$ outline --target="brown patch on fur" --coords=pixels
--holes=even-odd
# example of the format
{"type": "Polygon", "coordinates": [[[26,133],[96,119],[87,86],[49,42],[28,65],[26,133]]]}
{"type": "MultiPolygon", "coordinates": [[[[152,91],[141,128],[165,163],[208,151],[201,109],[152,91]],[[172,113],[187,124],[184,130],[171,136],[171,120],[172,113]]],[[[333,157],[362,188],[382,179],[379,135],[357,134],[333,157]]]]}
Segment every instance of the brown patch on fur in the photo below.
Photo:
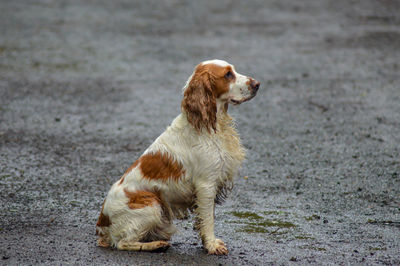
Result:
{"type": "Polygon", "coordinates": [[[100,237],[97,241],[98,246],[106,248],[111,246],[110,241],[106,238],[104,237],[100,237]]]}
{"type": "Polygon", "coordinates": [[[136,160],[125,172],[124,174],[121,178],[119,184],[120,185],[122,184],[126,175],[128,174],[138,165],[139,161],[140,160],[136,160]]]}
{"type": "Polygon", "coordinates": [[[124,175],[126,175],[131,171],[138,165],[139,161],[140,160],[136,160],[125,172],[124,175]]]}
{"type": "Polygon", "coordinates": [[[210,77],[207,71],[204,67],[200,65],[196,68],[195,72],[190,81],[184,93],[184,97],[182,101],[182,107],[186,112],[189,123],[193,125],[195,129],[200,133],[203,127],[209,132],[216,130],[216,114],[217,110],[216,101],[216,97],[211,85],[210,81],[210,77]]]}
{"type": "MultiPolygon", "coordinates": [[[[97,222],[96,226],[101,227],[107,227],[111,225],[111,221],[108,216],[103,213],[104,208],[105,200],[104,200],[100,214],[97,222]]],[[[97,231],[95,232],[98,234],[100,234],[97,231]]]]}
{"type": "Polygon", "coordinates": [[[234,76],[233,71],[231,66],[222,67],[214,64],[209,64],[208,66],[207,64],[208,70],[210,74],[210,79],[217,98],[218,98],[223,94],[229,92],[229,86],[231,82],[235,81],[236,77],[234,76]],[[232,75],[228,77],[224,76],[229,72],[233,73],[232,74],[232,75]]]}
{"type": "Polygon", "coordinates": [[[160,203],[160,198],[154,193],[147,191],[142,191],[140,190],[132,192],[125,188],[124,191],[125,195],[127,196],[129,200],[127,204],[130,209],[138,209],[143,208],[147,206],[151,206],[155,203],[160,203]]]}
{"type": "Polygon", "coordinates": [[[159,152],[146,154],[139,159],[140,163],[140,169],[144,177],[145,178],[153,180],[160,180],[165,181],[171,178],[176,181],[182,176],[185,172],[182,165],[174,160],[170,155],[162,153],[158,151],[159,152]]]}
{"type": "Polygon", "coordinates": [[[204,128],[209,132],[216,131],[216,121],[217,119],[216,114],[217,112],[216,99],[229,91],[229,84],[236,79],[234,75],[229,77],[224,76],[230,71],[233,72],[231,66],[222,67],[215,64],[208,64],[204,65],[200,64],[196,68],[192,77],[184,93],[184,97],[182,101],[182,108],[186,111],[189,123],[191,123],[198,132],[201,132],[202,128],[204,128]]]}

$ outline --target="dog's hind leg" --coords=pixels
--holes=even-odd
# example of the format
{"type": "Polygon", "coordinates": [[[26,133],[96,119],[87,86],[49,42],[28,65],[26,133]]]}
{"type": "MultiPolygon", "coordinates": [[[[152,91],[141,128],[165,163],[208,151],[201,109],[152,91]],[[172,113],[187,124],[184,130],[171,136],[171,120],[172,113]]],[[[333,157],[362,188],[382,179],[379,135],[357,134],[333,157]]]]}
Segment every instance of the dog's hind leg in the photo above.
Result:
{"type": "Polygon", "coordinates": [[[163,251],[167,250],[170,246],[170,244],[166,241],[161,241],[145,242],[131,241],[123,239],[118,242],[117,247],[119,250],[140,251],[163,251]]]}

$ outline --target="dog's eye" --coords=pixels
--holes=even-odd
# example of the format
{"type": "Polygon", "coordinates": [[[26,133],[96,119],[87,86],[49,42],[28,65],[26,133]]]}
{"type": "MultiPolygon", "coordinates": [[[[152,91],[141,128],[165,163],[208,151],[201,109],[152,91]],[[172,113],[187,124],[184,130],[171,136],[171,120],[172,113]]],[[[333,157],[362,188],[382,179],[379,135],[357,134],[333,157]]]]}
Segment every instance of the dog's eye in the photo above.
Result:
{"type": "Polygon", "coordinates": [[[225,78],[227,79],[231,79],[234,78],[234,74],[230,71],[229,71],[225,74],[225,78]]]}

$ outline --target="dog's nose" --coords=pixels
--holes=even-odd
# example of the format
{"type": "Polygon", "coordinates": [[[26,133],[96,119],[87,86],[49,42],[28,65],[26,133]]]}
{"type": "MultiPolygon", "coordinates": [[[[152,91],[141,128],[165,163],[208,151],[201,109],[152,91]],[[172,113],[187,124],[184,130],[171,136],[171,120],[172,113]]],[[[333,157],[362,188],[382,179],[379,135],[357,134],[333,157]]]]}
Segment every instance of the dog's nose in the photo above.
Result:
{"type": "Polygon", "coordinates": [[[256,80],[252,80],[250,85],[251,87],[254,91],[258,91],[260,84],[261,83],[256,80]]]}

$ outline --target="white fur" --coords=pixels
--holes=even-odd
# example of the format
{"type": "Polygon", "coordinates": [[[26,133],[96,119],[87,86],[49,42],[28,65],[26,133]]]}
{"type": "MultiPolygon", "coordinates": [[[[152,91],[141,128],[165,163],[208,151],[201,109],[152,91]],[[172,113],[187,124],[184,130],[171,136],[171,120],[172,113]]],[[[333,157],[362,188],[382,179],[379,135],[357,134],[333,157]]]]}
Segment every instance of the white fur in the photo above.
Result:
{"type": "MultiPolygon", "coordinates": [[[[241,103],[250,99],[253,97],[252,92],[249,88],[248,83],[251,81],[250,78],[244,75],[237,73],[234,66],[222,60],[214,59],[212,60],[208,60],[201,63],[202,65],[209,64],[213,64],[218,65],[222,67],[231,66],[233,72],[235,76],[235,81],[230,84],[229,92],[221,96],[221,100],[236,101],[235,103],[241,103]]],[[[189,77],[189,78],[184,88],[185,89],[188,85],[194,73],[189,77]]]]}
{"type": "MultiPolygon", "coordinates": [[[[171,124],[143,154],[160,152],[171,156],[173,160],[181,164],[185,172],[177,181],[173,179],[161,180],[151,180],[144,178],[140,170],[140,164],[124,176],[123,182],[118,181],[111,187],[104,204],[103,214],[109,216],[112,225],[105,227],[98,227],[98,230],[111,245],[119,247],[118,243],[130,241],[134,243],[140,242],[147,232],[153,230],[156,238],[150,240],[168,240],[175,231],[171,221],[172,218],[181,218],[186,216],[188,210],[193,210],[196,215],[196,224],[205,247],[210,254],[226,254],[227,250],[223,242],[214,236],[214,216],[215,200],[232,182],[244,157],[244,151],[231,118],[226,112],[222,111],[225,100],[217,99],[218,106],[217,119],[217,131],[210,133],[204,131],[200,133],[189,123],[185,111],[175,118],[171,124]],[[162,199],[166,206],[156,204],[139,209],[130,209],[127,204],[128,200],[124,192],[124,188],[130,191],[146,190],[152,192],[159,192],[162,199]],[[166,209],[170,214],[171,219],[169,220],[162,216],[166,209]]],[[[227,97],[239,100],[248,96],[243,92],[248,78],[235,72],[236,80],[231,86],[227,97]]],[[[226,61],[218,60],[204,61],[203,64],[212,63],[222,65],[227,65],[226,61]]],[[[188,86],[193,73],[184,88],[188,86]]]]}
{"type": "Polygon", "coordinates": [[[230,84],[230,89],[229,93],[230,95],[230,99],[233,99],[237,101],[242,101],[242,99],[246,99],[250,97],[251,97],[251,92],[248,88],[248,85],[247,85],[250,81],[248,77],[240,74],[235,71],[234,72],[236,79],[234,83],[230,84]]]}
{"type": "Polygon", "coordinates": [[[204,61],[200,64],[206,65],[204,64],[214,64],[224,67],[230,65],[230,64],[223,60],[215,59],[211,60],[204,61]]]}

